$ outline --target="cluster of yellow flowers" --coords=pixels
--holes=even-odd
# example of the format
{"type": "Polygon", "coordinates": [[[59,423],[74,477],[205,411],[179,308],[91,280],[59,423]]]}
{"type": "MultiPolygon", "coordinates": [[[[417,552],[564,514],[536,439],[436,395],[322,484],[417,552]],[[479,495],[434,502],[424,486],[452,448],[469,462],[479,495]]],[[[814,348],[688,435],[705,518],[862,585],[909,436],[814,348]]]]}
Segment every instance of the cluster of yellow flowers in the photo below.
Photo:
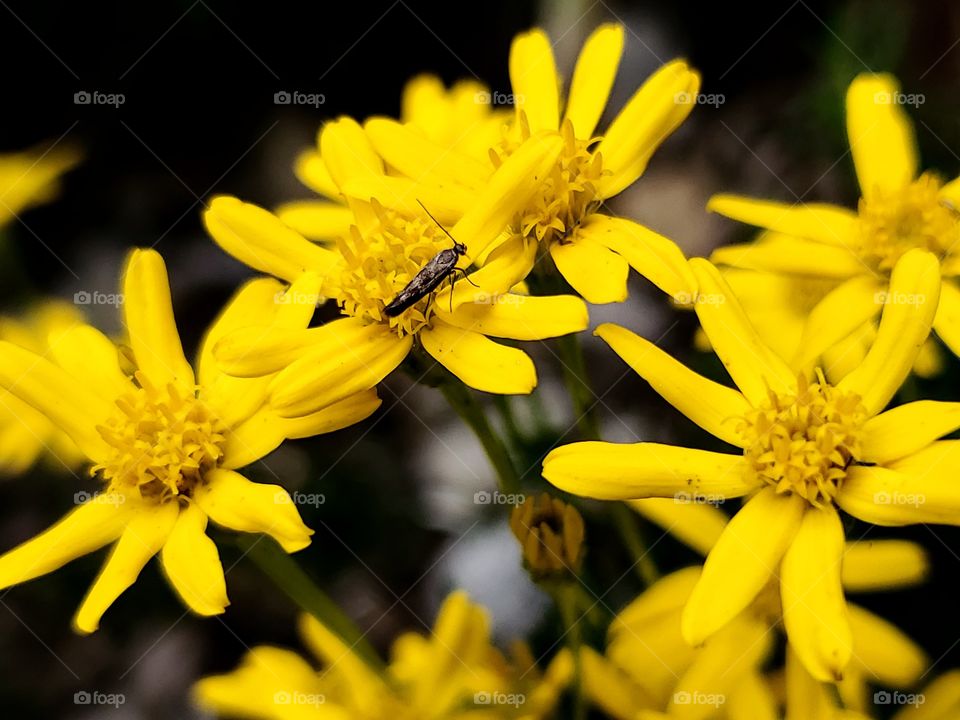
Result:
{"type": "MultiPolygon", "coordinates": [[[[541,668],[523,644],[506,657],[492,645],[488,615],[459,591],[447,597],[430,638],[411,633],[397,638],[389,665],[364,656],[320,619],[304,615],[300,629],[320,668],[287,649],[257,646],[234,672],[197,683],[197,702],[219,714],[252,718],[541,718],[554,714],[568,691],[581,718],[587,704],[616,718],[863,718],[900,704],[898,720],[946,720],[960,715],[960,670],[930,678],[936,663],[892,623],[846,601],[846,593],[913,586],[929,572],[923,548],[903,539],[847,538],[841,511],[871,527],[960,522],[960,441],[940,439],[960,428],[960,402],[921,400],[888,407],[911,372],[930,374],[943,363],[931,329],[949,350],[960,355],[960,181],[919,172],[913,132],[889,75],[860,75],[847,92],[847,129],[862,196],[857,209],[716,195],[708,209],[764,229],[755,241],[688,260],[675,242],[629,219],[610,214],[604,203],[638,180],[655,150],[695,108],[700,76],[681,59],[665,64],[642,85],[602,132],[598,132],[624,48],[623,27],[604,24],[587,39],[565,92],[547,35],[535,29],[514,39],[508,63],[515,107],[510,110],[475,101],[487,89],[471,81],[445,88],[435,77],[415,77],[404,90],[401,118],[337,119],[322,125],[316,145],[296,160],[295,174],[322,198],[285,204],[273,212],[233,197],[214,197],[203,214],[206,230],[223,250],[264,275],[243,285],[207,332],[194,365],[185,358],[175,323],[165,264],[154,250],[133,250],[122,275],[124,337],[114,340],[84,322],[74,309],[51,303],[0,327],[0,462],[8,473],[24,472],[45,447],[71,467],[86,463],[104,488],[42,534],[0,556],[0,589],[30,580],[109,544],[114,547],[73,620],[78,632],[94,632],[106,610],[157,552],[169,583],[189,609],[201,615],[221,614],[229,603],[223,569],[206,524],[271,536],[289,554],[308,546],[311,535],[284,487],[251,482],[237,472],[289,440],[331,432],[364,420],[379,407],[376,386],[402,364],[420,379],[430,373],[452,400],[470,389],[503,395],[529,394],[538,382],[533,360],[516,342],[568,337],[589,327],[588,305],[625,301],[630,267],[698,316],[702,337],[728,371],[734,387],[700,376],[628,328],[603,323],[594,332],[669,403],[731,448],[725,452],[652,443],[616,444],[592,438],[554,448],[543,461],[543,478],[567,494],[626,503],[706,557],[655,582],[615,617],[603,652],[574,641],[541,668]],[[314,325],[316,305],[330,301],[341,317],[314,325]],[[712,505],[739,498],[744,501],[732,518],[712,505]]],[[[572,504],[546,496],[515,509],[511,521],[531,575],[563,604],[575,596],[588,528],[572,504]]],[[[516,489],[516,477],[498,466],[505,488],[516,489]]]]}

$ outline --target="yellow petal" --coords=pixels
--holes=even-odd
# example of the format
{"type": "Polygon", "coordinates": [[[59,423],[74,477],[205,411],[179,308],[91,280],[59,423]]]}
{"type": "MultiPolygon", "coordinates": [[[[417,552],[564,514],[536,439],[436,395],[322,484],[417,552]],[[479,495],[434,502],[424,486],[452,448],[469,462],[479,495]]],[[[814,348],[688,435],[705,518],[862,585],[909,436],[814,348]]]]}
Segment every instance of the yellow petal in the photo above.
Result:
{"type": "Polygon", "coordinates": [[[602,339],[664,398],[694,422],[715,436],[738,447],[744,447],[744,442],[737,430],[737,422],[749,412],[750,406],[741,393],[696,374],[661,350],[656,345],[617,325],[607,323],[598,327],[595,333],[602,339]]]}
{"type": "Polygon", "coordinates": [[[913,126],[897,97],[900,93],[899,85],[892,75],[860,73],[849,86],[846,98],[847,134],[863,197],[869,197],[879,190],[896,191],[913,181],[917,174],[918,160],[913,126]]]}
{"type": "Polygon", "coordinates": [[[354,698],[368,702],[389,690],[383,681],[339,636],[332,632],[313,616],[303,613],[298,620],[298,630],[306,645],[315,657],[321,660],[331,670],[335,669],[349,686],[349,690],[354,698]]]}
{"type": "Polygon", "coordinates": [[[836,717],[837,710],[828,686],[815,680],[798,657],[792,646],[788,644],[786,651],[785,670],[786,720],[804,720],[836,717]]]}
{"type": "Polygon", "coordinates": [[[436,315],[449,325],[489,336],[521,340],[540,340],[582,331],[588,326],[588,315],[586,306],[581,299],[571,295],[533,296],[511,293],[492,295],[478,289],[475,302],[460,305],[451,313],[441,305],[436,306],[436,315]]]}
{"type": "Polygon", "coordinates": [[[731,377],[749,402],[755,406],[765,401],[770,390],[782,395],[796,388],[796,380],[790,368],[760,338],[733,292],[714,266],[704,259],[694,258],[689,262],[699,287],[695,308],[704,330],[731,377]]]}
{"type": "Polygon", "coordinates": [[[904,254],[893,269],[889,288],[876,339],[862,364],[843,379],[839,385],[841,389],[861,395],[868,411],[872,414],[880,412],[888,403],[909,373],[922,345],[927,339],[937,307],[941,283],[937,258],[926,250],[914,249],[904,254]]]}
{"type": "Polygon", "coordinates": [[[0,386],[41,413],[54,425],[67,434],[90,459],[99,460],[107,455],[109,448],[95,429],[96,425],[102,424],[111,413],[111,398],[100,398],[61,369],[34,353],[7,342],[0,342],[0,386]]]}
{"type": "Polygon", "coordinates": [[[920,704],[910,705],[901,710],[894,716],[894,720],[952,720],[960,711],[960,670],[951,670],[942,674],[923,688],[924,703],[920,704]]]}
{"type": "Polygon", "coordinates": [[[347,234],[354,221],[353,212],[346,206],[335,203],[310,200],[286,202],[275,209],[275,213],[279,220],[307,239],[313,241],[330,241],[347,234]]]}
{"type": "Polygon", "coordinates": [[[544,460],[543,475],[548,481],[566,492],[599,499],[631,499],[651,497],[675,498],[680,504],[704,498],[716,502],[744,495],[753,488],[745,479],[743,456],[651,443],[621,444],[590,441],[570,444],[552,450],[544,460]]]}
{"type": "Polygon", "coordinates": [[[110,555],[77,611],[73,621],[75,629],[82,633],[91,633],[97,630],[102,615],[122,593],[134,583],[145,565],[161,548],[170,535],[179,514],[179,506],[175,501],[157,505],[144,505],[134,510],[110,555]]]}
{"type": "Polygon", "coordinates": [[[630,678],[606,658],[587,646],[582,646],[581,654],[582,689],[584,696],[605,713],[614,718],[628,720],[632,720],[640,710],[654,706],[652,700],[641,687],[632,682],[630,678]]]}
{"type": "Polygon", "coordinates": [[[606,106],[616,75],[624,45],[624,30],[622,24],[608,23],[599,26],[586,41],[578,57],[573,74],[567,102],[565,117],[572,122],[576,138],[591,138],[606,106]]]}
{"type": "Polygon", "coordinates": [[[840,507],[850,514],[866,522],[886,526],[897,526],[918,523],[960,524],[960,483],[956,483],[956,449],[948,441],[933,444],[926,449],[894,464],[893,469],[876,466],[854,466],[849,469],[836,499],[840,507]]]}
{"type": "Polygon", "coordinates": [[[172,382],[190,388],[195,384],[194,371],[184,356],[173,313],[169,284],[165,265],[158,252],[147,249],[137,249],[130,253],[126,262],[123,278],[124,310],[124,324],[138,368],[144,372],[154,386],[161,388],[172,382]]]}
{"type": "Polygon", "coordinates": [[[794,495],[779,495],[771,488],[766,488],[749,500],[731,520],[705,561],[703,573],[685,608],[682,619],[682,632],[687,642],[697,645],[724,626],[748,606],[764,586],[777,574],[781,559],[795,536],[807,505],[802,499],[794,495]]]}
{"type": "MultiPolygon", "coordinates": [[[[118,495],[109,496],[103,495],[89,499],[42,533],[0,556],[0,587],[4,588],[27,581],[58,569],[72,560],[94,551],[114,541],[119,537],[130,517],[131,509],[118,495]]],[[[77,498],[84,499],[83,495],[78,493],[77,498]]]]}
{"type": "Polygon", "coordinates": [[[842,583],[847,592],[860,592],[907,587],[921,583],[927,578],[930,566],[926,552],[922,546],[906,540],[864,540],[856,542],[848,542],[845,550],[842,571],[842,583]]]}
{"type": "Polygon", "coordinates": [[[181,511],[161,551],[161,561],[168,580],[188,607],[200,615],[208,616],[223,613],[228,603],[224,574],[216,546],[206,534],[207,517],[196,503],[189,503],[181,511]]]}
{"type": "Polygon", "coordinates": [[[701,574],[701,566],[691,566],[671,573],[660,579],[623,609],[610,624],[609,632],[611,638],[637,631],[643,627],[662,622],[665,614],[681,609],[687,601],[701,574]]]}
{"type": "Polygon", "coordinates": [[[276,216],[264,209],[231,196],[220,196],[212,199],[203,216],[204,225],[214,241],[229,254],[250,267],[290,282],[294,281],[302,272],[313,271],[323,278],[337,261],[337,254],[310,242],[279,220],[276,216]]]}
{"type": "Polygon", "coordinates": [[[764,233],[754,242],[722,247],[713,251],[709,259],[716,264],[803,277],[845,279],[870,273],[870,269],[851,248],[830,245],[794,236],[769,231],[764,233]]]}
{"type": "Polygon", "coordinates": [[[542,30],[535,29],[517,35],[512,42],[509,59],[509,70],[512,90],[517,111],[525,113],[532,133],[542,130],[557,130],[559,126],[559,84],[552,47],[548,37],[542,30]]]}
{"type": "Polygon", "coordinates": [[[759,673],[746,673],[730,692],[726,709],[728,720],[776,720],[780,717],[778,704],[768,683],[759,673]]]}
{"type": "MultiPolygon", "coordinates": [[[[720,194],[712,197],[707,206],[708,210],[742,222],[788,235],[842,248],[846,252],[856,245],[858,229],[856,212],[848,209],[828,204],[795,204],[755,199],[733,195],[720,194]]],[[[824,249],[828,257],[835,258],[835,252],[829,249],[824,249]]],[[[816,267],[814,258],[810,258],[811,270],[816,267]]],[[[848,261],[844,259],[842,267],[848,267],[848,261]]],[[[723,262],[730,262],[734,258],[728,257],[723,262]]],[[[832,277],[828,268],[823,271],[832,277]]],[[[861,271],[867,271],[861,264],[861,271]]]]}
{"type": "Polygon", "coordinates": [[[383,163],[366,136],[362,127],[350,117],[342,117],[324,125],[320,132],[319,143],[321,155],[331,177],[337,186],[342,188],[346,182],[354,178],[372,175],[384,175],[383,163]]]}
{"type": "Polygon", "coordinates": [[[630,506],[642,516],[658,525],[676,538],[705,557],[718,540],[727,523],[727,516],[714,506],[704,502],[692,502],[697,498],[692,498],[690,503],[677,502],[677,498],[649,498],[627,501],[630,506]]]}
{"type": "Polygon", "coordinates": [[[873,683],[890,687],[905,688],[914,686],[931,663],[924,651],[896,626],[864,609],[852,604],[848,606],[850,623],[853,635],[853,664],[864,669],[873,683]]]}
{"type": "Polygon", "coordinates": [[[438,309],[452,306],[455,310],[462,304],[474,302],[481,291],[488,296],[495,296],[508,293],[530,273],[536,259],[538,243],[527,241],[519,235],[512,235],[491,250],[485,259],[482,268],[469,274],[469,281],[458,281],[438,292],[434,304],[438,309]]]}
{"type": "Polygon", "coordinates": [[[865,423],[861,460],[882,465],[906,456],[923,448],[938,439],[960,428],[960,403],[921,400],[896,407],[870,419],[865,423]]]}
{"type": "Polygon", "coordinates": [[[799,528],[782,561],[780,584],[785,628],[788,638],[798,657],[814,678],[824,682],[839,681],[850,659],[853,641],[841,581],[841,567],[844,548],[844,533],[838,513],[832,506],[808,509],[799,528]]]}
{"type": "Polygon", "coordinates": [[[598,196],[604,199],[611,197],[633,183],[643,172],[652,154],[689,114],[695,104],[694,99],[699,92],[701,77],[682,60],[674,60],[659,69],[637,90],[611,124],[597,148],[597,152],[603,156],[604,169],[611,172],[598,182],[598,196]]]}
{"type": "Polygon", "coordinates": [[[134,388],[120,367],[118,347],[107,336],[89,325],[76,325],[63,331],[52,333],[49,337],[49,352],[54,361],[80,383],[105,400],[111,401],[134,388]]]}
{"type": "Polygon", "coordinates": [[[589,239],[615,252],[639,273],[673,298],[683,295],[692,295],[696,289],[696,282],[682,251],[673,241],[631,220],[598,214],[587,216],[577,230],[577,239],[573,242],[589,239]]]}
{"type": "Polygon", "coordinates": [[[294,172],[297,178],[308,187],[327,198],[336,199],[340,197],[340,191],[330,174],[320,154],[314,148],[303,152],[296,157],[294,164],[294,172]]]}
{"type": "Polygon", "coordinates": [[[933,322],[933,326],[937,334],[947,347],[956,355],[960,355],[960,290],[954,281],[944,280],[941,287],[941,293],[936,315],[933,322]]]}
{"type": "MultiPolygon", "coordinates": [[[[368,174],[354,177],[344,182],[342,189],[346,197],[369,202],[376,201],[388,208],[396,210],[406,215],[423,216],[422,203],[439,222],[445,225],[457,221],[472,204],[476,196],[473,191],[446,180],[431,178],[424,180],[414,180],[406,177],[368,174]]],[[[363,224],[357,220],[357,224],[362,230],[363,224]]],[[[464,241],[460,235],[454,235],[460,241],[464,241]]]]}
{"type": "Polygon", "coordinates": [[[290,554],[308,546],[313,531],[305,526],[289,494],[280,485],[253,483],[234,471],[223,469],[216,469],[207,474],[208,483],[198,487],[194,496],[195,501],[209,518],[219,525],[237,531],[270,535],[290,554]]]}
{"type": "Polygon", "coordinates": [[[468,386],[487,392],[503,394],[526,394],[532,391],[537,381],[536,373],[532,360],[524,351],[491,341],[482,334],[457,328],[442,322],[436,322],[431,328],[423,330],[419,334],[424,350],[468,386]]]}
{"type": "Polygon", "coordinates": [[[569,242],[555,242],[550,245],[550,254],[559,272],[580,296],[589,302],[595,304],[621,302],[627,298],[627,279],[630,265],[621,256],[587,237],[578,237],[569,242]]]}

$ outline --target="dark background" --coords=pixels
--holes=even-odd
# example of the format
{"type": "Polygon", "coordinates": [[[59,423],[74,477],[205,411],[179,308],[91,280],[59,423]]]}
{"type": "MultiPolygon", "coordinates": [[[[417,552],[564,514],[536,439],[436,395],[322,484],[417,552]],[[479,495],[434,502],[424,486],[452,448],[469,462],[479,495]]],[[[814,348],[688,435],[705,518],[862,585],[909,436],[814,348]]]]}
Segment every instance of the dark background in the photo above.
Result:
{"type": "MultiPolygon", "coordinates": [[[[326,117],[398,113],[402,83],[418,72],[431,71],[449,82],[472,76],[508,93],[507,56],[512,35],[539,22],[557,39],[560,68],[568,73],[580,42],[598,22],[619,19],[628,25],[627,52],[611,105],[616,109],[660,62],[684,55],[703,73],[703,92],[724,95],[722,106],[701,106],[655,158],[646,177],[620,199],[618,209],[675,238],[692,256],[721,243],[748,237],[745,229],[705,214],[704,203],[717,190],[851,203],[858,197],[843,126],[842,98],[849,79],[864,69],[895,71],[907,93],[922,93],[927,101],[914,110],[924,165],[952,177],[960,170],[957,81],[960,64],[960,7],[944,2],[653,3],[393,2],[243,4],[202,0],[159,3],[0,2],[0,67],[4,68],[0,152],[61,143],[83,149],[85,161],[65,178],[60,198],[8,225],[0,249],[0,303],[13,313],[41,293],[70,299],[77,290],[113,292],[123,255],[129,246],[156,246],[169,263],[180,330],[191,352],[204,328],[248,271],[205,238],[199,219],[205,198],[225,192],[267,205],[311,194],[293,179],[290,163],[326,117]],[[275,91],[322,92],[326,102],[318,109],[274,105],[275,91]],[[75,105],[74,92],[124,93],[120,108],[75,105]]],[[[412,387],[402,376],[391,379],[375,420],[332,436],[290,444],[266,461],[290,487],[326,494],[326,504],[302,510],[316,540],[297,559],[344,606],[382,651],[401,629],[425,629],[446,589],[461,584],[493,607],[499,639],[521,632],[545,650],[558,633],[551,609],[524,578],[497,509],[474,506],[471,495],[493,481],[480,449],[431,389],[412,387]]],[[[187,712],[186,689],[201,674],[232,669],[246,647],[265,642],[298,647],[293,625],[295,608],[223,537],[222,548],[232,604],[223,618],[202,620],[186,615],[153,563],[107,614],[100,633],[82,640],[71,633],[68,622],[104,555],[85,558],[46,578],[0,593],[0,714],[6,717],[178,717],[187,712]],[[72,695],[79,690],[125,693],[128,703],[119,710],[76,707],[72,695]]],[[[904,626],[938,661],[934,674],[957,664],[956,587],[958,534],[950,529],[919,527],[898,534],[923,541],[934,557],[934,577],[925,589],[874,596],[863,602],[904,626]]],[[[591,371],[610,438],[708,442],[602,346],[586,340],[591,371]]],[[[64,514],[75,491],[93,483],[40,469],[0,485],[0,548],[9,548],[64,514]]],[[[694,318],[674,312],[636,276],[629,305],[592,313],[593,323],[613,317],[653,338],[705,371],[719,372],[711,360],[690,350],[694,318]]],[[[622,607],[639,589],[627,556],[603,522],[590,523],[589,582],[607,613],[622,607]]],[[[546,428],[530,421],[530,489],[536,489],[539,458],[571,419],[550,352],[539,351],[540,400],[556,424],[546,428]]],[[[918,388],[928,397],[956,399],[958,362],[951,358],[945,375],[918,388]]],[[[669,537],[658,546],[657,559],[665,570],[696,559],[669,537]]],[[[119,327],[112,308],[93,308],[93,322],[108,331],[119,327]]],[[[255,466],[249,476],[270,482],[270,471],[255,466]]]]}

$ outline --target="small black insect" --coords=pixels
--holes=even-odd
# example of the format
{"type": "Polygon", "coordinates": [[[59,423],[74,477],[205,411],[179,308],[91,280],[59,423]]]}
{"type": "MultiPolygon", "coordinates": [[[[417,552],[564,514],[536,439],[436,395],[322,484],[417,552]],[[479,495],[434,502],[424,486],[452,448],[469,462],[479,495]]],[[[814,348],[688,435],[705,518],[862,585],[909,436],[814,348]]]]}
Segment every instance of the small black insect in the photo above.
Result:
{"type": "Polygon", "coordinates": [[[456,272],[465,272],[456,266],[460,257],[467,252],[466,246],[455,239],[426,208],[419,200],[417,201],[427,214],[437,225],[453,242],[453,247],[442,250],[429,260],[426,264],[384,309],[384,313],[389,317],[395,317],[414,305],[434,290],[447,278],[456,272]]]}

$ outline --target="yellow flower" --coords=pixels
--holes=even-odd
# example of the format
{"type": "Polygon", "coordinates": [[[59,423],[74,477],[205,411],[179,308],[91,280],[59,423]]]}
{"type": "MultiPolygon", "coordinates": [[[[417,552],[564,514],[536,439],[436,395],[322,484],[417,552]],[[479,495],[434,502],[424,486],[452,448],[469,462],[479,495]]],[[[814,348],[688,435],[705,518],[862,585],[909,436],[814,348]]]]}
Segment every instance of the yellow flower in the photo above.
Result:
{"type": "MultiPolygon", "coordinates": [[[[31,467],[40,457],[44,457],[50,467],[58,471],[74,471],[86,458],[68,436],[44,415],[9,392],[0,389],[0,473],[13,475],[22,473],[31,467]]],[[[0,340],[15,344],[44,356],[49,350],[49,338],[83,323],[85,319],[75,306],[57,300],[44,300],[36,304],[20,317],[0,317],[0,340]]]]}
{"type": "MultiPolygon", "coordinates": [[[[732,218],[768,229],[755,243],[720,248],[712,256],[713,262],[800,278],[815,278],[829,282],[811,311],[804,334],[790,360],[795,367],[804,367],[837,343],[843,341],[874,320],[885,303],[902,301],[889,291],[890,275],[898,259],[913,248],[928,250],[938,257],[943,280],[938,310],[933,325],[938,336],[955,353],[960,354],[960,290],[955,279],[960,273],[960,213],[960,179],[944,184],[931,173],[919,173],[914,129],[902,106],[903,95],[893,77],[882,74],[861,74],[851,83],[846,96],[847,133],[862,195],[857,212],[830,204],[783,203],[722,194],[712,198],[707,208],[732,218]]],[[[760,303],[744,303],[748,314],[753,315],[760,303]]]]}
{"type": "Polygon", "coordinates": [[[201,679],[193,688],[198,703],[207,710],[226,716],[268,720],[294,717],[354,720],[438,720],[442,718],[541,718],[551,710],[568,678],[567,674],[549,670],[535,685],[519,682],[519,674],[491,644],[489,619],[485,610],[471,602],[464,592],[454,592],[443,602],[430,638],[410,631],[397,638],[392,647],[392,658],[383,676],[375,672],[353,653],[351,648],[312,616],[305,615],[300,618],[300,631],[305,643],[323,666],[317,671],[296,652],[261,645],[248,652],[239,668],[230,673],[201,679]]]}
{"type": "Polygon", "coordinates": [[[531,255],[503,248],[490,254],[482,268],[469,272],[470,259],[460,259],[457,279],[395,316],[387,316],[384,309],[439,251],[452,247],[450,237],[420,208],[419,199],[444,222],[453,222],[449,233],[466,246],[471,259],[473,245],[496,235],[538,187],[538,178],[559,152],[559,141],[530,142],[480,188],[428,185],[389,175],[358,124],[347,118],[326,125],[321,140],[325,162],[350,202],[355,223],[331,250],[311,243],[264,210],[231,197],[214,198],[204,217],[209,232],[226,251],[257,269],[292,282],[307,270],[321,277],[323,296],[334,298],[345,316],[317,328],[294,332],[251,328],[224,338],[215,351],[222,367],[233,375],[251,377],[282,370],[271,385],[271,401],[286,412],[301,412],[329,401],[328,392],[354,392],[372,387],[403,362],[415,343],[466,384],[476,389],[497,393],[529,393],[536,384],[536,371],[526,352],[494,342],[488,336],[518,340],[537,340],[583,330],[587,324],[586,305],[574,296],[533,297],[510,291],[522,278],[531,255]],[[378,201],[388,195],[397,207],[389,210],[378,201]]]}
{"type": "Polygon", "coordinates": [[[875,341],[861,364],[834,387],[821,374],[797,376],[759,337],[716,268],[702,258],[689,261],[700,290],[695,305],[700,322],[739,391],[698,376],[642,338],[616,325],[602,325],[596,332],[672,405],[706,430],[739,449],[739,453],[714,452],[650,443],[622,445],[600,442],[576,443],[553,450],[544,461],[544,477],[565,491],[603,499],[658,497],[725,499],[750,496],[707,557],[703,574],[684,613],[683,634],[694,645],[721,629],[755,598],[772,577],[780,576],[787,634],[809,641],[797,649],[806,664],[819,679],[839,678],[851,654],[850,623],[839,578],[844,535],[837,507],[867,522],[888,526],[922,522],[960,523],[960,488],[954,480],[960,454],[954,456],[956,441],[935,441],[960,426],[960,403],[919,401],[882,412],[906,376],[930,328],[940,287],[937,258],[923,250],[906,252],[891,275],[890,293],[909,293],[916,302],[886,305],[875,341]]]}
{"type": "Polygon", "coordinates": [[[254,323],[275,327],[304,328],[313,314],[314,305],[297,302],[299,295],[316,291],[316,279],[306,275],[284,296],[282,284],[267,278],[246,283],[208,332],[201,350],[196,374],[184,357],[173,316],[166,270],[159,253],[138,249],[129,256],[123,278],[124,324],[136,370],[132,378],[122,372],[117,346],[92,326],[78,324],[50,337],[43,356],[7,342],[0,342],[0,386],[31,406],[72,439],[104,483],[104,491],[88,499],[51,528],[0,557],[0,587],[9,587],[55,570],[71,560],[114,542],[113,550],[74,618],[75,627],[86,634],[97,629],[102,614],[135,580],[149,559],[158,553],[169,582],[189,608],[202,615],[220,614],[228,604],[222,567],[214,543],[204,534],[208,519],[229,529],[269,534],[290,553],[308,546],[312,532],[304,525],[288,494],[279,486],[251,483],[235,471],[274,450],[286,438],[303,437],[347,426],[369,415],[380,403],[373,392],[363,393],[307,416],[280,416],[265,400],[268,380],[242,380],[226,376],[217,369],[211,354],[214,343],[227,332],[254,323]]]}
{"type": "Polygon", "coordinates": [[[51,200],[58,193],[60,176],[78,163],[80,159],[79,155],[75,150],[60,148],[43,152],[33,150],[10,154],[0,155],[0,227],[5,226],[22,212],[35,205],[51,200]]]}
{"type": "MultiPolygon", "coordinates": [[[[414,128],[379,117],[368,121],[364,127],[379,156],[391,167],[419,182],[445,176],[448,183],[468,177],[478,183],[522,149],[529,138],[549,134],[561,141],[561,152],[545,173],[540,190],[523,203],[509,223],[509,232],[496,239],[493,235],[471,250],[482,255],[488,244],[518,246],[514,251],[529,256],[528,273],[539,255],[525,250],[530,245],[549,253],[559,272],[581,296],[591,303],[619,302],[627,297],[627,274],[631,266],[672,296],[681,298],[692,290],[682,251],[670,240],[630,220],[601,213],[603,203],[629,186],[641,175],[654,151],[690,113],[699,89],[699,75],[679,59],[662,67],[638,89],[601,137],[594,132],[608,101],[623,49],[623,26],[611,24],[600,26],[587,40],[577,61],[565,103],[560,96],[561,85],[549,39],[541,29],[517,35],[511,47],[509,66],[516,116],[499,141],[490,147],[487,167],[475,157],[427,140],[414,128]]],[[[387,205],[391,198],[380,198],[387,205]]]]}

